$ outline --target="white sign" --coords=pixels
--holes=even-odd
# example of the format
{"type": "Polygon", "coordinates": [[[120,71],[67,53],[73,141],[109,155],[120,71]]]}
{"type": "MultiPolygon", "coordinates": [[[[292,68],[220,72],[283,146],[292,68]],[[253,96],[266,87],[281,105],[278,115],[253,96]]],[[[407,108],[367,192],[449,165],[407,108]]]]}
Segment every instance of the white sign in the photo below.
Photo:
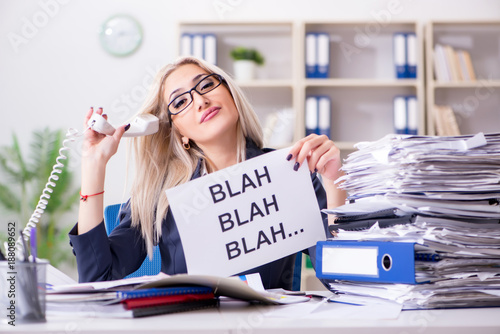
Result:
{"type": "Polygon", "coordinates": [[[325,231],[307,163],[305,161],[297,172],[293,170],[294,161],[285,160],[290,149],[282,149],[253,158],[225,169],[207,175],[166,191],[170,206],[178,228],[182,242],[189,274],[206,274],[222,276],[234,275],[292,254],[307,248],[326,238],[325,231]]]}

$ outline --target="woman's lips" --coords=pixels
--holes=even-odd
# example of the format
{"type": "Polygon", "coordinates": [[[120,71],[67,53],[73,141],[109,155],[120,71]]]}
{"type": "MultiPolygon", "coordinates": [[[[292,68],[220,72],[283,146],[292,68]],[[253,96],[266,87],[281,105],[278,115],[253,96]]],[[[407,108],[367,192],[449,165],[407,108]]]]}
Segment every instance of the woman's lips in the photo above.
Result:
{"type": "Polygon", "coordinates": [[[214,117],[216,115],[217,115],[220,110],[220,107],[211,107],[204,112],[200,120],[200,123],[206,122],[207,121],[214,117]]]}

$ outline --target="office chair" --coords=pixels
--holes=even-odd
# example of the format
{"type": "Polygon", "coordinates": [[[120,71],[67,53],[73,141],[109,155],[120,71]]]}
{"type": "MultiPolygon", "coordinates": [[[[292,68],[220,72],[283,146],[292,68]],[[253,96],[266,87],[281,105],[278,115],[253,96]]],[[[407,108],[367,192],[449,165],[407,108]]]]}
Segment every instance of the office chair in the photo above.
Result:
{"type": "MultiPolygon", "coordinates": [[[[132,277],[138,277],[146,275],[154,275],[158,274],[161,270],[161,257],[158,245],[153,247],[153,257],[151,261],[147,256],[139,269],[132,273],[125,277],[127,278],[132,277]]],[[[118,215],[121,205],[122,204],[114,204],[107,206],[104,210],[104,219],[107,233],[110,234],[113,229],[119,224],[118,215]]]]}
{"type": "Polygon", "coordinates": [[[302,252],[297,252],[294,267],[293,277],[292,284],[292,290],[295,291],[300,291],[301,287],[301,279],[302,259],[302,252]]]}

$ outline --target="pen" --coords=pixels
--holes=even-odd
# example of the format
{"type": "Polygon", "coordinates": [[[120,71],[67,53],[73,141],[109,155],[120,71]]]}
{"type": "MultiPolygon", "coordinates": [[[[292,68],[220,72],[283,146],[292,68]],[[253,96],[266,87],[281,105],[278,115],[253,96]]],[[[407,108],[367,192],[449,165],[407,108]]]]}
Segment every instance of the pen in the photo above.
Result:
{"type": "Polygon", "coordinates": [[[32,259],[33,262],[36,262],[37,254],[37,236],[36,229],[37,228],[33,227],[30,232],[30,244],[32,259]]]}
{"type": "Polygon", "coordinates": [[[23,250],[23,254],[24,258],[23,261],[25,262],[29,262],[29,256],[26,241],[22,232],[23,231],[19,231],[21,240],[22,242],[23,250]]]}

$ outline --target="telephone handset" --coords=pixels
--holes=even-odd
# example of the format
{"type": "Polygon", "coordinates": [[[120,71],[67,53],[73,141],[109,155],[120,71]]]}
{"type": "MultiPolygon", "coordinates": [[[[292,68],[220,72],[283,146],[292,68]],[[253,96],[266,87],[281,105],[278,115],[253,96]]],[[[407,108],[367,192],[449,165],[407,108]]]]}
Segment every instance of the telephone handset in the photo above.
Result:
{"type": "MultiPolygon", "coordinates": [[[[141,114],[136,117],[130,124],[130,128],[123,134],[123,137],[133,137],[149,135],[156,133],[159,129],[159,119],[155,116],[151,114],[141,114]]],[[[101,115],[94,112],[87,124],[89,128],[97,132],[111,136],[113,135],[116,129],[101,115]]]]}
{"type": "MultiPolygon", "coordinates": [[[[66,138],[63,142],[63,147],[60,148],[58,157],[51,173],[39,199],[37,206],[22,233],[19,237],[16,243],[16,248],[21,251],[17,254],[23,254],[23,245],[22,238],[28,241],[31,236],[31,230],[36,226],[45,210],[56,182],[59,178],[58,174],[60,174],[64,165],[61,161],[67,159],[65,151],[69,150],[68,143],[75,141],[76,138],[83,134],[71,127],[66,134],[66,138]]],[[[134,119],[130,124],[130,128],[124,133],[123,137],[133,137],[149,135],[156,133],[159,129],[159,120],[156,116],[149,114],[141,114],[134,119]]],[[[89,128],[97,132],[109,135],[113,135],[116,129],[101,115],[94,112],[87,124],[89,128]]]]}

